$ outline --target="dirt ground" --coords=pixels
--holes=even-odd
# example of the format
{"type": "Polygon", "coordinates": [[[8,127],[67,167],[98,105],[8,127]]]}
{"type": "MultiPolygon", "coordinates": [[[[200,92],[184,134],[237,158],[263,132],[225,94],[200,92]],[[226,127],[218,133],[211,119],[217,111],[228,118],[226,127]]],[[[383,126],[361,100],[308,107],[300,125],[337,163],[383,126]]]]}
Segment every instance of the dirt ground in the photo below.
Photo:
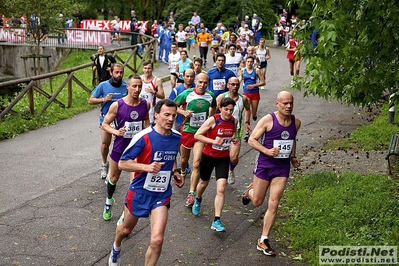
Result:
{"type": "MultiPolygon", "coordinates": [[[[359,173],[363,175],[372,174],[388,174],[388,164],[385,158],[387,150],[370,151],[366,151],[358,149],[336,150],[325,150],[326,140],[320,147],[307,146],[303,147],[303,155],[301,158],[301,166],[294,171],[294,175],[301,174],[306,174],[319,171],[324,171],[341,173],[346,172],[352,172],[359,173]]],[[[342,118],[342,123],[353,125],[343,130],[337,130],[336,132],[332,132],[328,139],[338,139],[348,137],[352,131],[356,129],[358,124],[368,124],[372,122],[375,116],[380,115],[379,106],[375,106],[371,109],[365,108],[356,116],[349,116],[345,118],[342,118]]]]}

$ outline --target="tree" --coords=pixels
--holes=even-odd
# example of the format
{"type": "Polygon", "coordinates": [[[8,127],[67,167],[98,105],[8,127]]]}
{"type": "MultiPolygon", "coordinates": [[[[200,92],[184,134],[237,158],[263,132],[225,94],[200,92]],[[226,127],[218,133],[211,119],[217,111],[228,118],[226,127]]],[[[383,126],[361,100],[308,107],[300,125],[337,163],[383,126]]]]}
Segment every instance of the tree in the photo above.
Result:
{"type": "Polygon", "coordinates": [[[305,0],[294,0],[299,6],[311,4],[313,8],[312,16],[306,26],[296,31],[293,35],[301,39],[300,54],[306,63],[305,76],[297,79],[294,88],[303,91],[304,95],[316,95],[325,99],[336,99],[347,104],[363,105],[376,102],[384,96],[396,92],[399,78],[399,25],[398,21],[399,15],[399,1],[391,0],[380,1],[376,0],[360,0],[354,1],[332,0],[327,1],[305,0]],[[314,30],[319,30],[318,46],[313,47],[309,37],[314,30]]]}
{"type": "MultiPolygon", "coordinates": [[[[32,0],[28,1],[22,0],[3,0],[4,4],[7,8],[6,13],[8,15],[17,17],[26,16],[27,34],[29,34],[31,38],[36,45],[36,55],[40,55],[40,44],[45,33],[43,32],[46,30],[53,32],[61,30],[64,30],[62,26],[66,24],[60,22],[59,16],[60,12],[64,14],[64,23],[66,15],[71,16],[82,7],[73,0],[32,0]]],[[[40,59],[37,64],[38,74],[40,74],[40,59]]]]}

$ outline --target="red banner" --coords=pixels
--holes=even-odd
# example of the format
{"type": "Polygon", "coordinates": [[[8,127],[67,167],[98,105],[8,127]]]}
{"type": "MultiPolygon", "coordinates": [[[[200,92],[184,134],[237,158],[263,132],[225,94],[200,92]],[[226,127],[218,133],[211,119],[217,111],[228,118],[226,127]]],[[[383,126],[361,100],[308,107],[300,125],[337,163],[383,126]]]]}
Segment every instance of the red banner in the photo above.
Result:
{"type": "MultiPolygon", "coordinates": [[[[105,30],[109,31],[113,30],[111,23],[111,20],[83,20],[81,23],[81,28],[86,29],[94,29],[105,30]]],[[[131,21],[129,20],[121,20],[120,23],[121,23],[121,27],[120,31],[123,32],[131,32],[131,28],[130,25],[131,21]]],[[[139,24],[139,22],[143,23],[143,25],[145,29],[145,31],[147,31],[148,25],[148,21],[137,21],[139,24]]]]}

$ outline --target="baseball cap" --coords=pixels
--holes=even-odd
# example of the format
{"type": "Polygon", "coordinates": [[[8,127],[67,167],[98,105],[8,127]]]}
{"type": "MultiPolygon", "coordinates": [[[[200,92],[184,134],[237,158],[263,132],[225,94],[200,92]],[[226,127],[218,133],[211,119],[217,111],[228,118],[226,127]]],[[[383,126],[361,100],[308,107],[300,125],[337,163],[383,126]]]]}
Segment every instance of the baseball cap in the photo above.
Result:
{"type": "Polygon", "coordinates": [[[244,24],[246,25],[243,27],[248,28],[248,24],[244,24]]]}
{"type": "Polygon", "coordinates": [[[188,23],[189,25],[193,23],[191,22],[190,20],[188,23]]]}

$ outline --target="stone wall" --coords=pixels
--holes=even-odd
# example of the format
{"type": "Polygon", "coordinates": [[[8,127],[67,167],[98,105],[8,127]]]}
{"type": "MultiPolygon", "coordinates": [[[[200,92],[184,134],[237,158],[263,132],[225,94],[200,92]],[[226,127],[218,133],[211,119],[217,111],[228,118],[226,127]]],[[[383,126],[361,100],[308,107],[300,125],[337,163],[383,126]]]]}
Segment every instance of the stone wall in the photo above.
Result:
{"type": "MultiPolygon", "coordinates": [[[[35,76],[34,65],[34,59],[30,58],[26,59],[26,69],[25,71],[24,59],[20,57],[31,55],[36,53],[36,46],[20,46],[0,45],[0,74],[13,76],[13,78],[23,78],[27,76],[35,76]]],[[[41,74],[43,74],[54,71],[60,60],[64,54],[69,49],[57,47],[41,47],[40,55],[49,56],[49,68],[48,70],[47,59],[44,58],[40,59],[41,74]]],[[[37,62],[36,65],[37,68],[37,62]]]]}

